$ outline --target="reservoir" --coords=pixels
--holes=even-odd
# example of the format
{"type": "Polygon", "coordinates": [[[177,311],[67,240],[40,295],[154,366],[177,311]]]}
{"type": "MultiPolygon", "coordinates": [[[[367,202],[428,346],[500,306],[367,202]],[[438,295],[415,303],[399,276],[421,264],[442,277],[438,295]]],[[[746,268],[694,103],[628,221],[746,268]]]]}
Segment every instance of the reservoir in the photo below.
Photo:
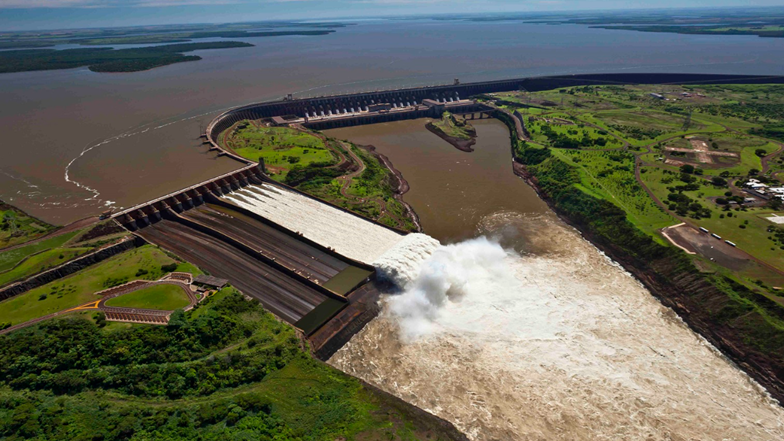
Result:
{"type": "Polygon", "coordinates": [[[4,137],[0,149],[0,198],[50,222],[62,224],[112,208],[128,207],[237,168],[241,165],[208,152],[198,137],[211,119],[224,109],[254,102],[277,99],[291,93],[298,97],[451,83],[455,77],[464,82],[543,75],[613,72],[651,72],[765,74],[784,74],[781,39],[746,36],[703,36],[603,30],[579,25],[543,25],[516,21],[488,22],[428,20],[368,20],[355,23],[327,36],[307,37],[244,38],[255,47],[194,52],[202,61],[175,64],[143,72],[116,74],[94,73],[85,68],[48,71],[0,74],[0,129],[4,137]]]}
{"type": "Polygon", "coordinates": [[[511,170],[508,132],[503,124],[492,120],[476,122],[478,138],[474,153],[462,153],[426,130],[422,120],[383,125],[371,133],[370,126],[334,130],[329,133],[362,144],[373,144],[399,168],[412,187],[404,197],[421,216],[424,230],[448,245],[429,256],[413,252],[402,260],[423,262],[418,276],[411,271],[404,291],[386,297],[383,312],[330,359],[329,363],[450,421],[474,440],[778,440],[784,438],[784,410],[768,398],[764,390],[690,329],[671,310],[662,306],[641,284],[555,216],[511,170]]]}

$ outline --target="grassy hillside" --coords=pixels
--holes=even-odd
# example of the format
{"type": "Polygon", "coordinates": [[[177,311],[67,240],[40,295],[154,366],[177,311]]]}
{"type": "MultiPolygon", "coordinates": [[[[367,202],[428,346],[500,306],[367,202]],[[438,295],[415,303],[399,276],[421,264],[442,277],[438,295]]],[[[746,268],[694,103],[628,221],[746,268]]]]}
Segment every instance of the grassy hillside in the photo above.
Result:
{"type": "Polygon", "coordinates": [[[29,241],[53,231],[55,227],[31,216],[14,207],[0,201],[0,249],[12,246],[29,241]]]}
{"type": "MultiPolygon", "coordinates": [[[[136,279],[155,280],[166,274],[162,266],[178,263],[168,255],[154,246],[146,245],[117,255],[69,276],[44,285],[0,302],[0,324],[4,323],[13,325],[56,312],[81,305],[98,299],[94,294],[105,289],[136,279]]],[[[194,273],[200,273],[194,266],[179,262],[176,270],[194,273]]]]}
{"type": "Polygon", "coordinates": [[[410,408],[364,387],[359,381],[309,357],[291,327],[279,322],[255,301],[249,301],[229,287],[209,298],[189,313],[176,312],[168,326],[137,326],[108,329],[80,316],[56,320],[0,337],[0,356],[5,361],[0,368],[0,438],[15,439],[221,440],[226,439],[282,440],[380,440],[459,439],[432,420],[419,416],[410,408]]]}

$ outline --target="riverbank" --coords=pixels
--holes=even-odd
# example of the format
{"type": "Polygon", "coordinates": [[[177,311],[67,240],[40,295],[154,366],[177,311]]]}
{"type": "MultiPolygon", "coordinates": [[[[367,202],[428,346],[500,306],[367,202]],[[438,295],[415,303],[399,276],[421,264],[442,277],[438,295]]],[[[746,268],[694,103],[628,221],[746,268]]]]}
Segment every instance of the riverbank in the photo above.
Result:
{"type": "Polygon", "coordinates": [[[701,273],[686,256],[677,249],[658,244],[627,221],[625,212],[610,202],[598,199],[576,188],[571,180],[576,172],[567,164],[555,158],[551,158],[548,150],[527,147],[517,139],[513,121],[500,117],[510,130],[514,173],[526,181],[562,220],[579,231],[587,240],[633,275],[664,305],[672,309],[690,328],[703,337],[767,390],[770,395],[781,403],[784,399],[784,385],[780,377],[784,371],[784,359],[780,352],[781,333],[764,320],[760,311],[739,300],[752,297],[755,293],[725,277],[701,273]]]}
{"type": "Polygon", "coordinates": [[[381,163],[390,173],[390,184],[393,189],[393,197],[405,208],[408,218],[415,224],[416,232],[422,232],[422,228],[420,220],[417,214],[409,204],[403,200],[403,195],[407,193],[410,189],[410,185],[399,170],[397,170],[389,158],[377,151],[375,146],[371,145],[359,145],[359,147],[367,151],[381,163]]]}

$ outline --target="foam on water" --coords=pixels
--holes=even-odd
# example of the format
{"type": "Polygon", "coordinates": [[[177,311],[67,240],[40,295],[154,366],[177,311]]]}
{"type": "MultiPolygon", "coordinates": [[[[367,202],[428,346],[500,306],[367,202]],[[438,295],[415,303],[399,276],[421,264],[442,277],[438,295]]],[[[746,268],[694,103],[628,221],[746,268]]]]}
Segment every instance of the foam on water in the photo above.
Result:
{"type": "Polygon", "coordinates": [[[305,237],[348,257],[366,263],[371,263],[404,237],[393,231],[315,200],[283,188],[269,185],[248,187],[223,197],[239,206],[301,234],[305,237]]]}
{"type": "Polygon", "coordinates": [[[434,251],[440,247],[440,243],[435,239],[424,234],[417,233],[413,233],[406,236],[391,248],[375,260],[372,264],[376,269],[379,278],[390,281],[400,287],[404,287],[406,283],[416,278],[424,261],[430,257],[434,251]]]}
{"type": "MultiPolygon", "coordinates": [[[[681,322],[671,310],[662,306],[642,285],[569,228],[554,219],[536,222],[536,240],[556,242],[556,251],[522,255],[506,250],[494,241],[482,238],[437,248],[415,269],[404,267],[395,273],[404,287],[401,294],[388,295],[382,315],[368,325],[330,359],[329,363],[450,421],[475,440],[784,440],[784,411],[769,398],[759,386],[681,322]]],[[[403,255],[384,257],[385,262],[407,262],[407,257],[417,260],[422,254],[403,247],[397,248],[403,255]]]]}

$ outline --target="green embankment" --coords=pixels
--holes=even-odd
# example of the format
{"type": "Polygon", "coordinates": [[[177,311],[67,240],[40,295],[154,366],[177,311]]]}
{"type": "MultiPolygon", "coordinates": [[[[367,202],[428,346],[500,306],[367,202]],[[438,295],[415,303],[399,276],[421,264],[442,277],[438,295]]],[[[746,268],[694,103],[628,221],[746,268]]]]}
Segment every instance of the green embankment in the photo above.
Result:
{"type": "Polygon", "coordinates": [[[71,248],[55,248],[38,253],[28,257],[22,262],[15,267],[0,274],[0,286],[19,280],[23,280],[30,276],[62,264],[70,260],[94,250],[89,247],[73,247],[71,248]]]}
{"type": "Polygon", "coordinates": [[[309,357],[292,328],[278,321],[255,301],[249,301],[229,287],[187,312],[175,311],[168,326],[140,326],[100,329],[104,322],[79,315],[47,322],[0,338],[0,438],[11,439],[42,439],[213,440],[238,439],[271,440],[444,440],[464,438],[437,425],[432,418],[423,416],[410,407],[364,387],[359,381],[309,357]]]}
{"type": "Polygon", "coordinates": [[[23,243],[44,235],[54,230],[55,227],[33,217],[28,215],[12,206],[0,201],[0,249],[23,243]]]}
{"type": "Polygon", "coordinates": [[[37,253],[48,250],[61,247],[77,235],[80,231],[75,231],[39,241],[32,244],[16,248],[12,250],[0,253],[0,271],[6,271],[10,270],[21,263],[25,259],[37,253]]]}
{"type": "MultiPolygon", "coordinates": [[[[77,306],[98,299],[94,294],[105,289],[136,279],[155,280],[165,274],[161,266],[176,263],[173,259],[159,249],[149,245],[145,245],[112,257],[98,264],[59,280],[55,281],[0,302],[0,323],[18,324],[32,319],[77,306]]],[[[194,273],[199,273],[196,268],[186,263],[180,263],[176,270],[194,273]]]]}
{"type": "Polygon", "coordinates": [[[164,310],[170,311],[182,308],[189,304],[189,300],[183,289],[178,286],[163,284],[138,290],[106,301],[106,306],[136,308],[164,310]]]}
{"type": "Polygon", "coordinates": [[[233,132],[228,135],[225,140],[226,145],[240,155],[255,162],[264,159],[265,165],[272,178],[279,181],[284,181],[289,171],[294,167],[306,167],[312,164],[334,164],[335,159],[330,151],[320,138],[311,133],[284,127],[268,127],[258,126],[249,121],[243,121],[237,125],[233,132]]]}
{"type": "Polygon", "coordinates": [[[268,172],[272,178],[312,195],[371,219],[376,220],[386,225],[412,231],[416,228],[403,204],[395,198],[395,189],[391,186],[394,179],[391,172],[372,154],[349,143],[328,138],[324,139],[311,132],[281,127],[264,127],[250,121],[242,121],[221,136],[220,142],[244,157],[256,161],[263,157],[268,172]],[[363,163],[365,170],[353,179],[343,192],[344,182],[341,178],[353,172],[337,165],[337,157],[352,160],[351,152],[363,163]]]}

